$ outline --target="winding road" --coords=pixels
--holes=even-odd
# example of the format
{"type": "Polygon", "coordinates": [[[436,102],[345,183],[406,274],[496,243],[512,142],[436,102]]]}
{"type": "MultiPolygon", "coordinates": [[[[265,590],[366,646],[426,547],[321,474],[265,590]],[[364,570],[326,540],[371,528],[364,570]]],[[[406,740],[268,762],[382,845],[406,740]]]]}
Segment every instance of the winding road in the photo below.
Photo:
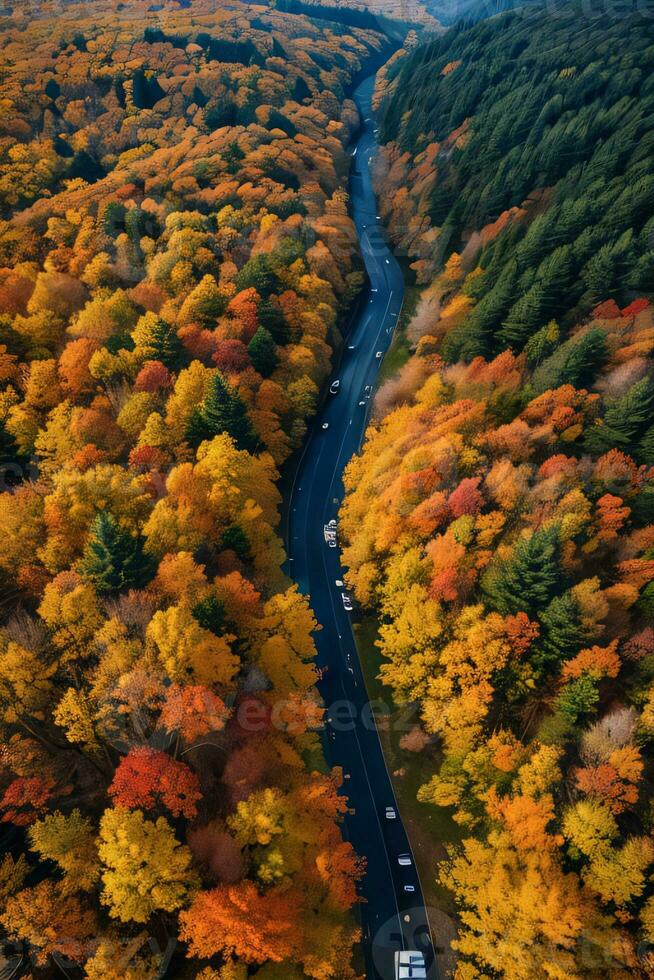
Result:
{"type": "Polygon", "coordinates": [[[339,371],[340,391],[328,399],[309,435],[290,495],[287,546],[290,574],[307,596],[322,628],[316,635],[319,667],[325,668],[319,687],[328,710],[324,747],[329,766],[341,766],[345,774],[344,788],[352,812],[346,817],[345,831],[356,851],[367,859],[367,870],[361,886],[361,912],[367,980],[393,980],[395,949],[423,949],[429,965],[430,980],[437,976],[422,893],[413,856],[410,865],[399,866],[398,856],[412,853],[399,813],[368,698],[350,620],[336,582],[344,577],[338,548],[327,547],[322,527],[336,516],[343,496],[342,472],[351,457],[360,447],[368,415],[367,386],[374,386],[402,306],[404,284],[401,269],[385,243],[377,213],[369,166],[377,146],[371,104],[374,76],[359,84],[354,96],[364,121],[353,155],[350,190],[352,212],[370,282],[370,293],[348,337],[339,371]],[[389,805],[396,811],[396,819],[386,819],[385,810],[389,805]]]}

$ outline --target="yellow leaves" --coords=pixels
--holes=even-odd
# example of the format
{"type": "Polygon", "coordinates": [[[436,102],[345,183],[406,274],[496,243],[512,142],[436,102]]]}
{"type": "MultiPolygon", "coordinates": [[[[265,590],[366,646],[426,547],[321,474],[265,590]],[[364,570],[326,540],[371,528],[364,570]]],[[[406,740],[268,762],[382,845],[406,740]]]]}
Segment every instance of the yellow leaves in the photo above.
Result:
{"type": "Polygon", "coordinates": [[[269,845],[273,838],[283,833],[284,827],[284,797],[280,790],[273,788],[266,789],[253,793],[246,800],[238,802],[235,813],[228,818],[228,825],[241,846],[258,844],[263,845],[269,845]]]}
{"type": "Polygon", "coordinates": [[[379,644],[383,654],[392,663],[383,665],[382,673],[388,682],[392,683],[397,696],[401,700],[413,699],[419,689],[423,688],[437,660],[436,642],[442,632],[442,614],[439,604],[429,598],[425,587],[415,583],[407,590],[399,613],[392,621],[381,626],[379,644]]]}
{"type": "Polygon", "coordinates": [[[191,869],[191,851],[176,840],[171,826],[162,816],[154,822],[146,820],[140,810],[132,811],[116,808],[106,810],[101,818],[98,851],[103,867],[101,900],[109,909],[109,915],[122,921],[146,922],[154,912],[173,912],[185,904],[197,885],[197,877],[191,869]]]}
{"type": "Polygon", "coordinates": [[[589,887],[598,894],[604,903],[613,902],[617,905],[626,905],[642,894],[650,877],[647,873],[654,860],[654,843],[649,837],[630,837],[619,850],[605,849],[598,852],[584,871],[583,877],[589,887]]]}
{"type": "Polygon", "coordinates": [[[53,717],[56,724],[65,729],[68,741],[93,747],[97,747],[97,742],[92,711],[87,699],[73,688],[68,688],[54,710],[53,717]]]}
{"type": "Polygon", "coordinates": [[[193,616],[189,605],[176,605],[155,613],[146,630],[146,638],[152,644],[164,670],[170,679],[182,683],[194,683],[225,686],[229,684],[239,667],[239,659],[231,652],[230,645],[234,638],[230,635],[217,636],[200,626],[193,616]]]}
{"type": "Polygon", "coordinates": [[[63,662],[80,658],[85,659],[91,655],[90,643],[96,630],[102,625],[103,618],[95,591],[91,585],[82,583],[76,573],[62,573],[46,586],[39,609],[39,614],[52,631],[52,640],[61,652],[63,662]]]}
{"type": "Polygon", "coordinates": [[[618,835],[618,826],[614,816],[608,807],[601,801],[590,798],[578,801],[564,813],[562,826],[563,832],[566,838],[584,855],[591,858],[606,850],[618,835]]]}
{"type": "Polygon", "coordinates": [[[90,820],[83,817],[77,808],[67,816],[58,811],[45,817],[30,828],[29,833],[32,849],[39,853],[41,859],[55,861],[64,873],[61,893],[65,895],[80,891],[88,891],[92,890],[99,876],[98,857],[94,833],[90,820]]]}
{"type": "Polygon", "coordinates": [[[13,641],[9,641],[0,648],[0,709],[4,721],[11,723],[22,717],[31,717],[42,719],[52,693],[52,678],[56,671],[56,664],[48,663],[47,659],[13,641]]]}
{"type": "Polygon", "coordinates": [[[455,945],[461,954],[471,957],[480,969],[516,980],[531,980],[535,976],[571,980],[587,975],[587,944],[580,941],[583,934],[589,944],[604,949],[611,943],[610,920],[599,912],[589,893],[581,887],[575,874],[564,874],[552,852],[517,851],[510,846],[506,834],[490,834],[489,843],[465,840],[462,854],[454,859],[441,877],[445,885],[453,889],[459,901],[465,908],[461,916],[462,927],[455,945]]]}
{"type": "Polygon", "coordinates": [[[524,795],[536,798],[554,788],[561,778],[560,761],[563,755],[563,751],[559,746],[536,743],[534,751],[530,759],[521,766],[519,770],[516,784],[524,795]]]}

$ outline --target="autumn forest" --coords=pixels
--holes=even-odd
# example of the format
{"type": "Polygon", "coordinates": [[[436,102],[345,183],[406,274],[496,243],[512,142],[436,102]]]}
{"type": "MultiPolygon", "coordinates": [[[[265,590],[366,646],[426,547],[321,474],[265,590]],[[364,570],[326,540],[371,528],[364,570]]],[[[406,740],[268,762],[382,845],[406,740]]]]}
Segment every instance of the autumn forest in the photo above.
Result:
{"type": "Polygon", "coordinates": [[[327,765],[324,748],[330,706],[321,695],[312,599],[294,583],[283,540],[289,487],[370,288],[351,208],[352,145],[363,124],[352,94],[359,80],[377,73],[373,102],[380,146],[370,164],[382,223],[405,272],[407,294],[386,369],[372,399],[364,443],[346,467],[337,536],[354,619],[374,629],[374,653],[361,647],[394,707],[412,706],[417,720],[403,766],[427,772],[412,801],[454,828],[449,841],[421,838],[420,872],[442,891],[455,938],[431,935],[458,980],[654,977],[654,278],[654,23],[642,14],[593,14],[569,5],[502,12],[466,3],[464,21],[439,3],[199,0],[44,2],[0,10],[0,939],[18,977],[105,980],[345,980],[394,978],[369,971],[371,937],[360,921],[367,858],[349,843],[347,766],[327,765]]]}

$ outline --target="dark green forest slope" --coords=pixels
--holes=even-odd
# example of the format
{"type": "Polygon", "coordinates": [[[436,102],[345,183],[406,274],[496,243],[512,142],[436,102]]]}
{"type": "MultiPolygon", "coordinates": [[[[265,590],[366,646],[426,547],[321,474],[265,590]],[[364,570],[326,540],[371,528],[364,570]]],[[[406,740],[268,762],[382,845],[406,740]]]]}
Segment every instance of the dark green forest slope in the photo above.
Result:
{"type": "Polygon", "coordinates": [[[531,220],[513,220],[485,246],[478,262],[483,271],[464,290],[477,305],[463,327],[450,333],[441,352],[447,360],[492,354],[508,347],[518,353],[536,332],[554,318],[571,324],[600,300],[615,297],[619,303],[654,285],[654,23],[638,15],[620,20],[584,18],[574,9],[548,13],[510,14],[467,29],[459,26],[402,62],[394,93],[384,110],[383,140],[414,156],[463,127],[463,137],[436,156],[436,180],[421,205],[449,249],[459,247],[471,228],[480,228],[539,192],[531,220]]]}

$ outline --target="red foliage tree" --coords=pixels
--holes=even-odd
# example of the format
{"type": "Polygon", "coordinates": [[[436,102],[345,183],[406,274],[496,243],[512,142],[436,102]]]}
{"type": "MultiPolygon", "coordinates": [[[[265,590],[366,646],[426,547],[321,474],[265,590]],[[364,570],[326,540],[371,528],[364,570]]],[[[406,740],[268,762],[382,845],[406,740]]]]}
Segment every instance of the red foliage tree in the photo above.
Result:
{"type": "Polygon", "coordinates": [[[171,374],[167,367],[161,362],[157,360],[146,361],[135,379],[135,387],[136,391],[155,392],[169,387],[171,383],[171,374]]]}
{"type": "Polygon", "coordinates": [[[53,792],[53,783],[48,778],[36,777],[20,777],[14,780],[6,790],[0,803],[0,808],[3,812],[2,822],[11,822],[18,826],[27,826],[35,822],[45,811],[53,792]]]}
{"type": "Polygon", "coordinates": [[[243,342],[237,339],[227,339],[218,341],[217,348],[212,357],[212,359],[219,369],[227,373],[239,373],[249,366],[250,360],[247,348],[243,342]]]}
{"type": "Polygon", "coordinates": [[[145,747],[131,749],[129,754],[121,760],[108,791],[115,804],[127,808],[140,807],[151,810],[162,804],[175,817],[182,815],[191,820],[197,813],[196,805],[201,796],[198,778],[186,764],[174,760],[164,752],[145,747]]]}

